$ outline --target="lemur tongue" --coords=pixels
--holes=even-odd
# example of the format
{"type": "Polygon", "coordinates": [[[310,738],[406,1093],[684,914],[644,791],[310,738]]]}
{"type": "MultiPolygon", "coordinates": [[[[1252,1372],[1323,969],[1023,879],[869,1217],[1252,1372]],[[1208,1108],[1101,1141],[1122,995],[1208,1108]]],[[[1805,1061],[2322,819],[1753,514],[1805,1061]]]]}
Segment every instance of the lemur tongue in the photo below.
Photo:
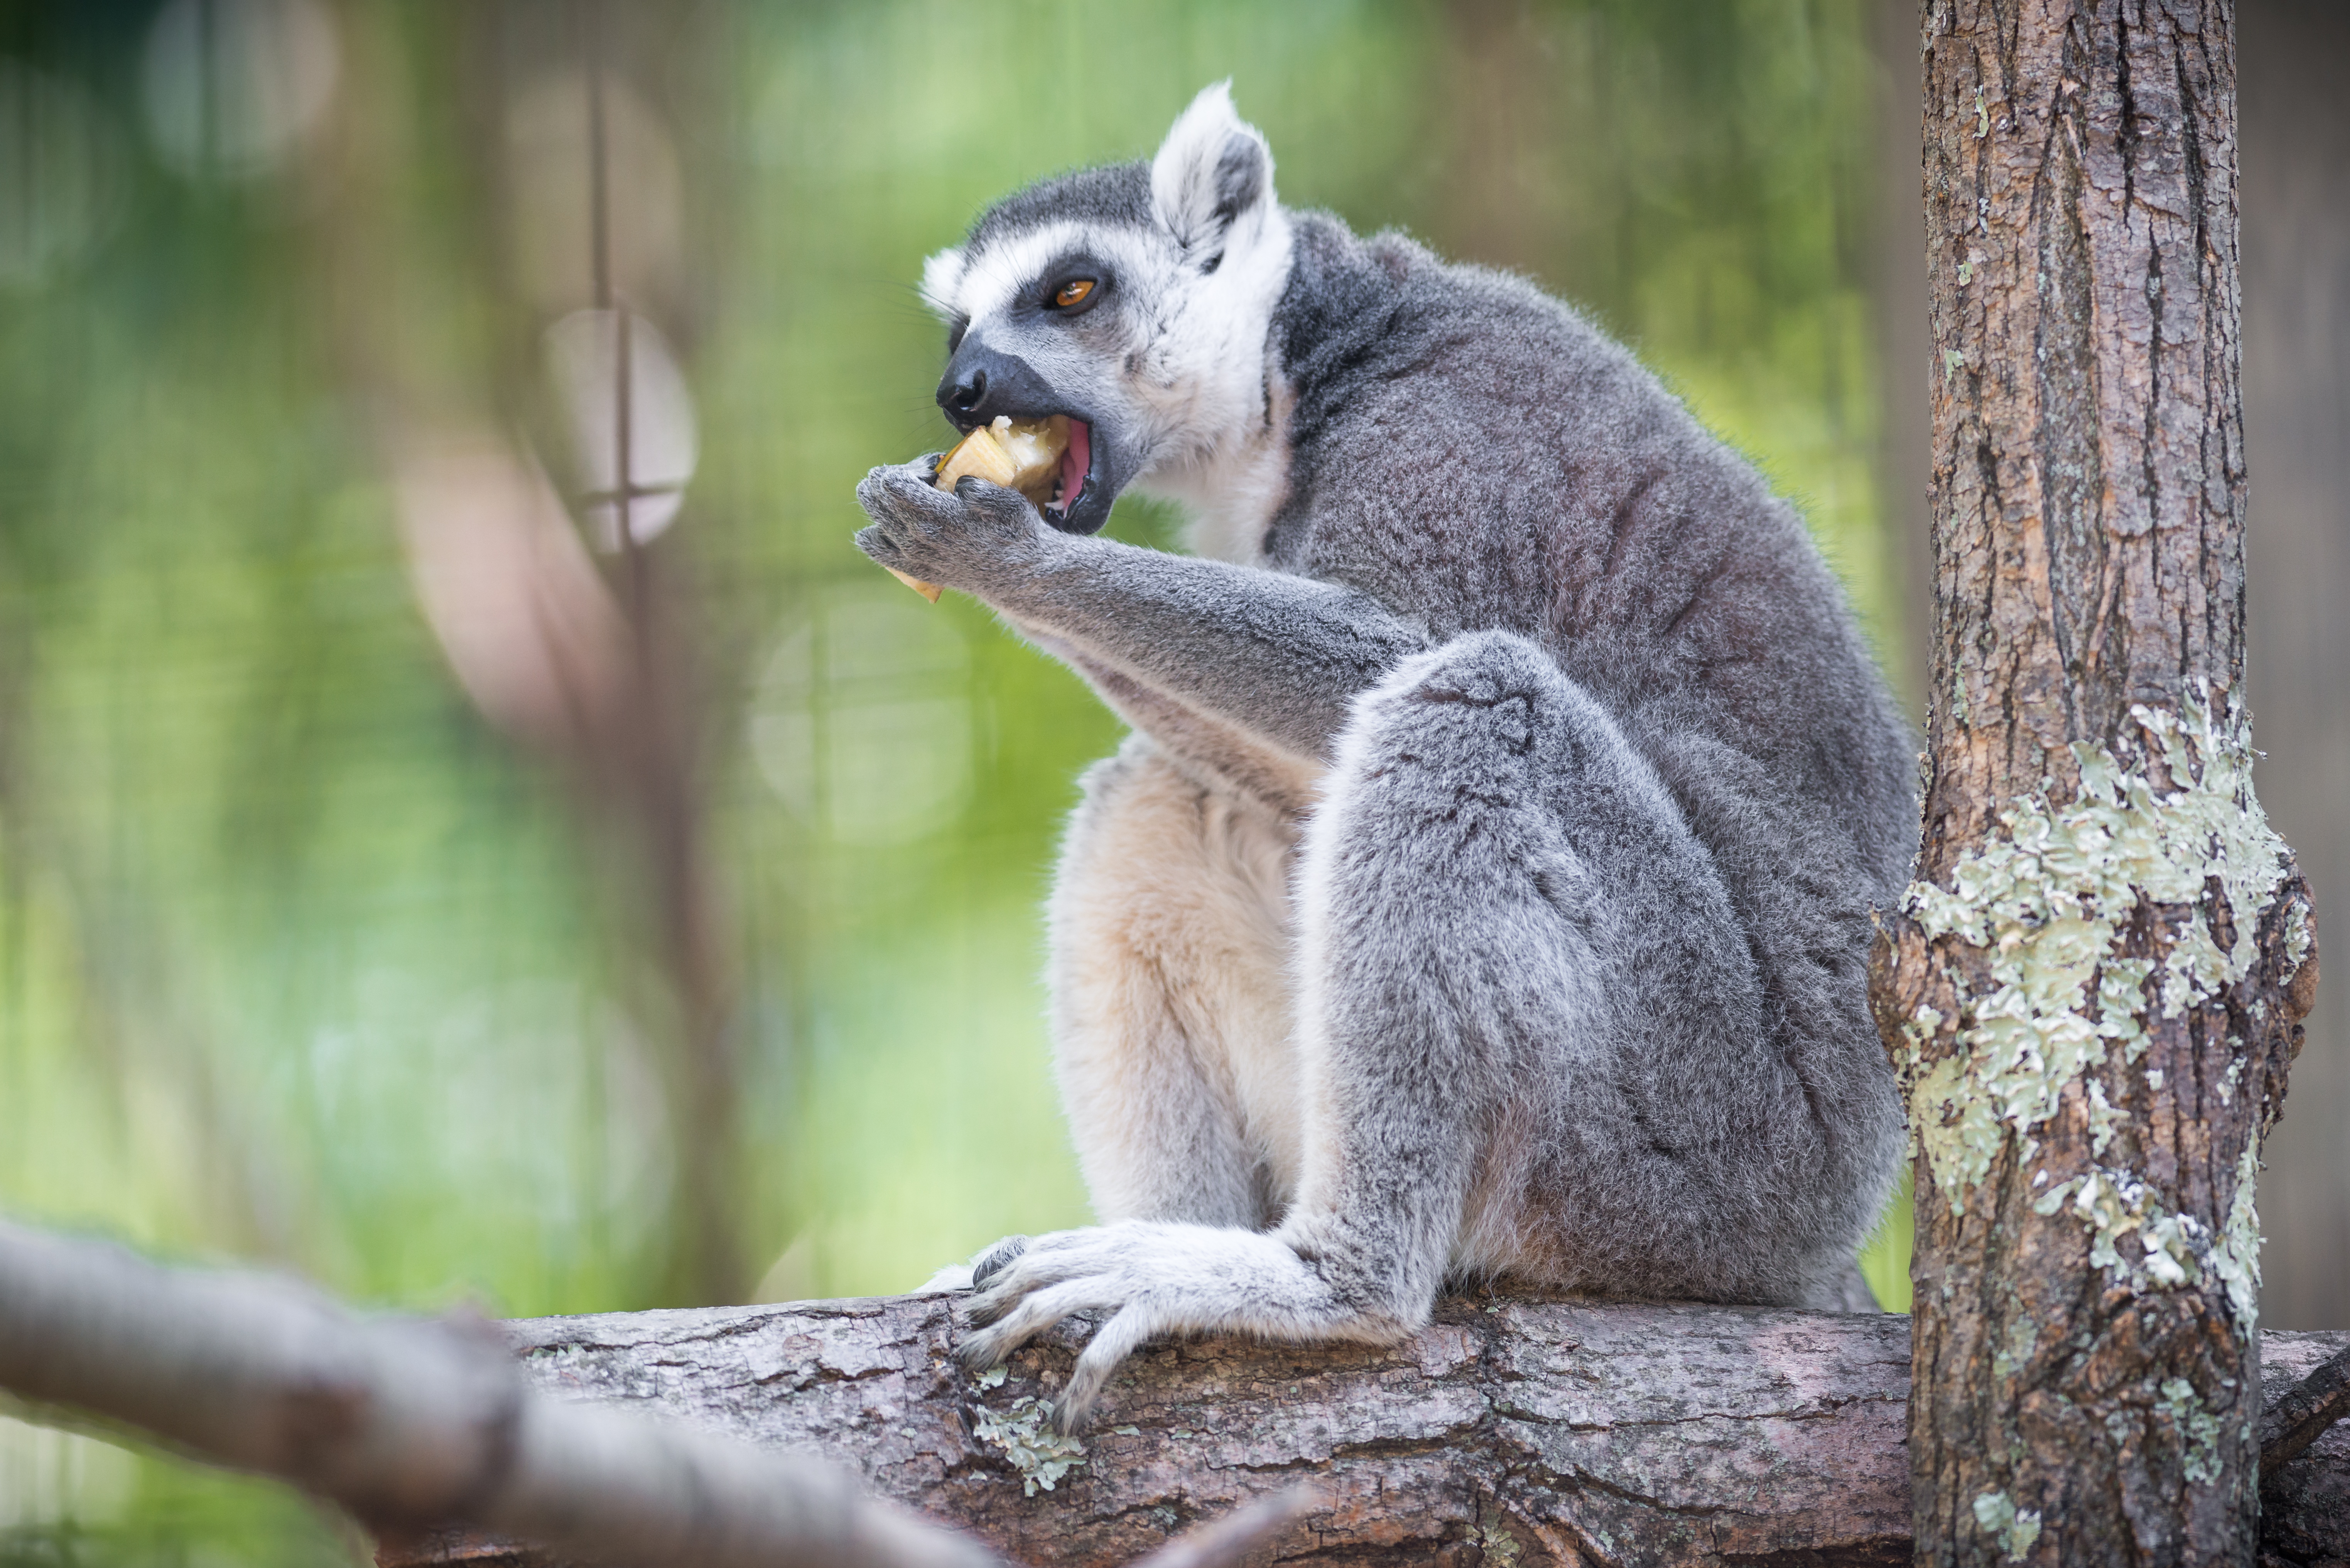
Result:
{"type": "Polygon", "coordinates": [[[1068,444],[1063,455],[1060,480],[1059,509],[1065,516],[1072,512],[1078,500],[1090,467],[1090,427],[1084,421],[1070,418],[1068,424],[1068,444]]]}

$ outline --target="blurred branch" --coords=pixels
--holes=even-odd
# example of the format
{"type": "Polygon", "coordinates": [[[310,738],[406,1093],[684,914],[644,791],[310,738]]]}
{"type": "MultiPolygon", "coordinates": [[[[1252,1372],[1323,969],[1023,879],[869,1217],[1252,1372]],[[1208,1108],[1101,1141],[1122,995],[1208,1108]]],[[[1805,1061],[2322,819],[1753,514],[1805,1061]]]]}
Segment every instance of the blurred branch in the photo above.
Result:
{"type": "Polygon", "coordinates": [[[847,1474],[805,1457],[767,1452],[622,1412],[563,1404],[526,1388],[511,1356],[487,1324],[390,1317],[363,1320],[298,1282],[253,1274],[164,1269],[112,1245],[61,1240],[0,1222],[0,1387],[131,1425],[210,1461],[276,1476],[332,1500],[380,1530],[458,1519],[613,1563],[979,1568],[994,1561],[985,1550],[864,1497],[847,1474]]]}

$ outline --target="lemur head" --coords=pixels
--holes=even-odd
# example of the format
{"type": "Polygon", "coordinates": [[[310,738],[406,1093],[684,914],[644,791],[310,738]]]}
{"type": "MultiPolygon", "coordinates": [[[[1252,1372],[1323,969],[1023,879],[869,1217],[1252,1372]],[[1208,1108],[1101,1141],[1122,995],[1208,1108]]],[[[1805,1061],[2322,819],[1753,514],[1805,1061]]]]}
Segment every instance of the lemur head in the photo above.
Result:
{"type": "Polygon", "coordinates": [[[962,244],[929,258],[921,285],[925,300],[949,325],[950,359],[936,397],[950,421],[963,432],[1000,417],[1069,416],[1073,436],[1057,495],[1044,514],[1058,528],[1085,535],[1101,528],[1118,494],[1135,479],[1211,464],[1233,443],[1245,441],[1264,419],[1266,346],[1272,313],[1289,274],[1290,230],[1273,190],[1273,161],[1263,135],[1236,116],[1226,82],[1205,88],[1178,119],[1151,161],[1092,169],[1037,183],[999,202],[980,216],[962,244]]]}

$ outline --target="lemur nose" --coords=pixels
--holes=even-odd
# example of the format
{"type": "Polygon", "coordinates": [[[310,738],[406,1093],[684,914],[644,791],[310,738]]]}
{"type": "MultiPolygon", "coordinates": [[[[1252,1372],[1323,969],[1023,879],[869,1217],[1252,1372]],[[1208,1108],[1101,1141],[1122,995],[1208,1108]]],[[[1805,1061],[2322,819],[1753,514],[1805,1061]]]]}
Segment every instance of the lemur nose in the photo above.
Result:
{"type": "Polygon", "coordinates": [[[949,421],[965,431],[1002,415],[1016,419],[1036,418],[1055,411],[1070,411],[1066,403],[1024,359],[993,348],[972,331],[958,347],[938,386],[935,400],[949,421]]]}
{"type": "Polygon", "coordinates": [[[989,379],[984,369],[973,369],[965,377],[941,391],[939,400],[950,413],[970,414],[978,408],[986,393],[989,379]]]}

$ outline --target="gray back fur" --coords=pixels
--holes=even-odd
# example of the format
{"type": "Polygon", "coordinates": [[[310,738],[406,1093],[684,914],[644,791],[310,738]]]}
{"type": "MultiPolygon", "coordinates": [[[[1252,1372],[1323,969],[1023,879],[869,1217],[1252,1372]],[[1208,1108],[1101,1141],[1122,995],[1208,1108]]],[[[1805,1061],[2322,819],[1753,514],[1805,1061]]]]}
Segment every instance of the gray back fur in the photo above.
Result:
{"type": "MultiPolygon", "coordinates": [[[[1870,906],[1890,908],[1906,880],[1916,837],[1915,742],[1801,518],[1744,457],[1710,433],[1633,356],[1575,311],[1516,277],[1444,262],[1400,234],[1357,238],[1335,216],[1297,213],[1292,277],[1274,319],[1282,365],[1296,400],[1289,420],[1290,486],[1261,547],[1267,566],[1358,588],[1443,639],[1462,629],[1503,628],[1533,639],[1602,704],[1670,793],[1727,883],[1762,981],[1766,1024],[1838,1147],[1818,1191],[1849,1193],[1838,1230],[1872,1222],[1898,1154],[1901,1117],[1865,999],[1870,906]]],[[[1676,1006],[1677,977],[1657,976],[1654,1007],[1676,1006]]]]}

